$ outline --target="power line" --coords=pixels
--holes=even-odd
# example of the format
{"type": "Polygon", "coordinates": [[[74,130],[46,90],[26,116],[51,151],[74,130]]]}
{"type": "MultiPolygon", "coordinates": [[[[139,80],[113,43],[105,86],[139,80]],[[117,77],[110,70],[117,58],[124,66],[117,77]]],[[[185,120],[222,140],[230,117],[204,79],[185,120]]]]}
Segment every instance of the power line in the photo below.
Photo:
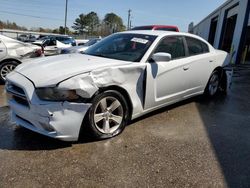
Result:
{"type": "Polygon", "coordinates": [[[46,17],[37,16],[24,14],[18,13],[13,12],[5,11],[0,10],[0,12],[8,14],[10,14],[22,16],[35,18],[42,19],[47,19],[47,20],[49,19],[52,20],[50,19],[55,20],[62,21],[63,19],[52,18],[46,17]]]}
{"type": "MultiPolygon", "coordinates": [[[[38,16],[25,14],[12,12],[8,11],[6,11],[0,10],[0,14],[2,12],[3,13],[16,15],[28,17],[40,19],[52,20],[57,21],[55,20],[60,21],[64,21],[64,19],[55,18],[47,17],[38,16]]],[[[69,21],[73,21],[75,20],[71,20],[69,21]]]]}
{"type": "MultiPolygon", "coordinates": [[[[6,1],[0,4],[2,5],[0,6],[4,5],[8,5],[14,7],[18,6],[17,5],[21,7],[23,6],[24,7],[36,8],[40,8],[43,7],[45,9],[49,7],[51,7],[51,6],[53,2],[52,0],[50,3],[51,4],[42,3],[42,1],[39,2],[41,3],[37,2],[37,3],[32,1],[32,4],[28,3],[27,3],[24,1],[21,2],[21,1],[14,2],[6,1]]],[[[64,8],[63,4],[54,3],[53,5],[56,5],[52,8],[55,9],[60,9],[60,10],[64,8]]]]}
{"type": "MultiPolygon", "coordinates": [[[[8,6],[4,5],[2,6],[1,4],[1,8],[5,10],[6,12],[6,10],[9,11],[15,11],[16,13],[17,10],[20,11],[32,13],[37,13],[37,11],[34,11],[34,8],[33,10],[29,9],[16,8],[15,6],[13,9],[13,6],[8,6]]],[[[40,11],[39,9],[39,13],[47,14],[51,14],[53,12],[49,11],[42,11],[44,10],[40,11]]]]}

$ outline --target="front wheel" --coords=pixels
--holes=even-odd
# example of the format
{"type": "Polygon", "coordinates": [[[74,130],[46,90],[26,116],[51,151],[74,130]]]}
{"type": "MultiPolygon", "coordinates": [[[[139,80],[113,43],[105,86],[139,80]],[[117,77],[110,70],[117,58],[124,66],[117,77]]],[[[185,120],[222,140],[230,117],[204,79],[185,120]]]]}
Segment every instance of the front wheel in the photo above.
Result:
{"type": "Polygon", "coordinates": [[[126,101],[124,97],[119,92],[111,90],[102,93],[96,96],[93,100],[92,106],[91,107],[88,113],[88,122],[90,130],[93,134],[95,138],[100,139],[110,138],[115,136],[121,133],[124,129],[127,123],[128,117],[128,106],[126,101]]]}
{"type": "Polygon", "coordinates": [[[0,80],[3,82],[5,82],[6,76],[16,68],[18,64],[16,61],[7,61],[3,63],[0,65],[0,80]]]}
{"type": "Polygon", "coordinates": [[[213,97],[218,93],[220,85],[220,75],[218,71],[214,71],[210,77],[205,90],[205,94],[210,97],[213,97]]]}

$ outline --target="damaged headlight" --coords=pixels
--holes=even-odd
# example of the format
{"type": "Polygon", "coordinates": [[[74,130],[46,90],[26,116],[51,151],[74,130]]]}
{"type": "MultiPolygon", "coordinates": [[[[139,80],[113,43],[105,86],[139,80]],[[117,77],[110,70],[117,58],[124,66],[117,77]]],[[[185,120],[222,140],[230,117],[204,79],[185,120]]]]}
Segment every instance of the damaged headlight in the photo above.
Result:
{"type": "Polygon", "coordinates": [[[77,95],[75,90],[63,90],[56,88],[39,88],[35,90],[38,97],[42,100],[57,101],[70,101],[79,99],[79,96],[77,95]]]}

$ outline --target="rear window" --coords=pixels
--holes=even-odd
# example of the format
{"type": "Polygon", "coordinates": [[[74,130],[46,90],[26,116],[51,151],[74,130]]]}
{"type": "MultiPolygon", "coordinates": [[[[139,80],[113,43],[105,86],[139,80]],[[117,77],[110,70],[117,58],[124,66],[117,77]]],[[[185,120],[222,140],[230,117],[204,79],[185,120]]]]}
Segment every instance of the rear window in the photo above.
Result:
{"type": "Polygon", "coordinates": [[[177,29],[173,27],[169,27],[165,26],[166,27],[162,26],[138,26],[140,27],[135,27],[130,30],[155,30],[170,31],[177,31],[177,29]]]}
{"type": "Polygon", "coordinates": [[[162,28],[158,27],[160,28],[155,28],[155,30],[159,30],[168,31],[177,31],[176,28],[162,28]]]}
{"type": "Polygon", "coordinates": [[[154,28],[151,26],[142,26],[140,27],[135,27],[130,30],[152,30],[154,28]]]}
{"type": "Polygon", "coordinates": [[[195,55],[203,54],[204,53],[208,53],[209,51],[208,45],[201,41],[197,39],[189,37],[186,37],[186,40],[188,48],[189,54],[190,56],[195,55]]]}

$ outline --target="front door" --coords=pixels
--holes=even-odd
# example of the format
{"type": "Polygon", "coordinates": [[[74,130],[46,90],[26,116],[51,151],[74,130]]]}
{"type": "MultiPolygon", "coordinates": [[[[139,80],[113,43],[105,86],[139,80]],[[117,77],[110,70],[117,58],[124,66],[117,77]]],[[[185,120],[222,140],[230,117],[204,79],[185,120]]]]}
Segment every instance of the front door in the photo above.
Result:
{"type": "Polygon", "coordinates": [[[185,95],[185,89],[186,71],[188,71],[185,66],[186,65],[185,56],[186,55],[185,50],[183,39],[182,37],[174,36],[168,36],[162,40],[156,48],[154,53],[163,52],[171,54],[173,60],[166,62],[147,62],[147,76],[146,85],[145,102],[144,109],[149,110],[155,107],[167,104],[180,99],[185,95]]]}

